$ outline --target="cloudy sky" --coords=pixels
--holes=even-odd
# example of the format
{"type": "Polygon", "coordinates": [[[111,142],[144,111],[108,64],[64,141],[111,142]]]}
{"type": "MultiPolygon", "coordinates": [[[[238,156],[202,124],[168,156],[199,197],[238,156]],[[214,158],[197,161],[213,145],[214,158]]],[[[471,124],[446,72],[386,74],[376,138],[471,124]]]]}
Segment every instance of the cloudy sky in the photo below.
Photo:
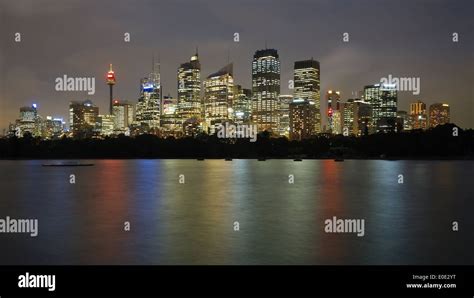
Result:
{"type": "Polygon", "coordinates": [[[409,102],[419,99],[427,103],[446,102],[451,104],[451,120],[462,127],[473,127],[474,73],[473,21],[474,1],[470,0],[235,0],[115,0],[111,1],[79,0],[0,0],[0,130],[5,128],[18,117],[20,106],[38,103],[41,115],[61,116],[67,119],[68,101],[90,99],[106,114],[108,102],[108,90],[104,80],[109,63],[113,63],[117,79],[114,95],[120,99],[137,102],[140,79],[151,72],[152,52],[159,53],[164,94],[176,95],[176,74],[179,64],[188,60],[198,45],[203,77],[217,70],[227,63],[229,51],[237,83],[249,88],[251,83],[251,62],[254,52],[267,46],[278,50],[282,67],[282,94],[291,94],[287,83],[293,76],[293,61],[314,58],[321,63],[321,93],[331,89],[341,90],[343,101],[352,97],[351,93],[390,75],[397,77],[420,77],[421,93],[417,97],[410,92],[399,92],[399,110],[407,110],[409,102]],[[64,75],[96,78],[96,94],[88,95],[84,92],[55,92],[55,79],[64,75]],[[452,32],[459,33],[459,43],[452,42],[452,32]],[[341,37],[344,32],[349,33],[349,43],[344,43],[341,37]],[[124,32],[131,33],[131,42],[124,42],[124,32]],[[21,43],[14,42],[15,32],[21,33],[21,43]],[[235,32],[240,34],[240,43],[233,42],[235,32]]]}

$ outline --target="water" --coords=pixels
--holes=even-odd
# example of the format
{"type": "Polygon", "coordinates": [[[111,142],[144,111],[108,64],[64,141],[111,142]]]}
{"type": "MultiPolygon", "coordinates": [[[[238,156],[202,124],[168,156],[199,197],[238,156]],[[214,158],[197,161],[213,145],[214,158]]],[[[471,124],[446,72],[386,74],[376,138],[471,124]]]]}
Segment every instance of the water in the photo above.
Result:
{"type": "Polygon", "coordinates": [[[40,166],[46,161],[0,161],[0,218],[38,218],[40,234],[35,238],[22,234],[0,234],[0,264],[327,264],[474,264],[474,198],[472,184],[474,161],[379,161],[347,160],[343,162],[308,160],[301,162],[282,160],[257,161],[253,160],[94,160],[95,167],[51,168],[40,166]],[[324,232],[324,221],[333,217],[365,219],[365,237],[358,237],[354,234],[330,234],[324,232]],[[452,232],[452,221],[459,222],[459,232],[452,232]],[[124,231],[125,221],[131,222],[131,231],[124,231]],[[234,221],[239,221],[241,231],[234,231],[234,221]],[[71,173],[76,176],[76,184],[69,183],[71,173]],[[288,184],[290,174],[294,175],[294,184],[288,184]],[[185,184],[178,183],[181,173],[185,179],[185,184]],[[399,174],[403,175],[403,184],[398,184],[399,174]]]}

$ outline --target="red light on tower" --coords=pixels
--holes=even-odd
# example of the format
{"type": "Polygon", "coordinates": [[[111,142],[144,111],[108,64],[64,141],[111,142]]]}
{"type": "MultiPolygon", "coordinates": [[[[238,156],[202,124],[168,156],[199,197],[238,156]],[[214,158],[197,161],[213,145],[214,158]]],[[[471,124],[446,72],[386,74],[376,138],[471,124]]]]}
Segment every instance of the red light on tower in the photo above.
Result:
{"type": "Polygon", "coordinates": [[[116,83],[115,74],[112,68],[112,64],[110,64],[110,69],[107,74],[107,78],[106,81],[108,85],[114,85],[116,83]]]}
{"type": "Polygon", "coordinates": [[[328,110],[328,116],[332,116],[333,112],[332,108],[330,107],[328,110]]]}

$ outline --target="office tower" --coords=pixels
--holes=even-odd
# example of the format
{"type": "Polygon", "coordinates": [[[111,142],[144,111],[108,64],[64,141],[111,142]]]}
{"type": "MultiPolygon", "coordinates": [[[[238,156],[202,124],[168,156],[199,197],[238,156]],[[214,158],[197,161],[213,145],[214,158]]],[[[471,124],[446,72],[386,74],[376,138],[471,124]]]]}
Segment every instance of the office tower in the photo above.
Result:
{"type": "Polygon", "coordinates": [[[177,137],[181,136],[183,132],[182,123],[180,123],[178,113],[178,99],[172,97],[169,95],[163,97],[162,104],[162,114],[160,120],[160,124],[162,132],[162,136],[166,137],[170,136],[177,137]]]}
{"type": "Polygon", "coordinates": [[[74,101],[70,103],[69,108],[69,116],[70,130],[74,138],[85,138],[92,137],[98,125],[99,108],[93,104],[89,99],[85,101],[81,102],[74,101]]]}
{"type": "Polygon", "coordinates": [[[372,120],[369,129],[369,133],[384,132],[392,132],[396,131],[397,102],[397,93],[396,86],[387,84],[377,84],[373,85],[367,85],[364,89],[364,100],[370,104],[372,109],[372,120]]]}
{"type": "Polygon", "coordinates": [[[416,101],[418,102],[412,103],[410,105],[410,116],[412,120],[413,129],[426,129],[428,125],[426,106],[426,104],[421,101],[416,101]]]}
{"type": "Polygon", "coordinates": [[[152,72],[149,77],[141,79],[140,84],[140,97],[139,97],[136,109],[136,121],[141,124],[143,132],[152,133],[158,133],[160,122],[161,106],[160,108],[162,93],[162,88],[160,79],[159,64],[155,65],[153,60],[152,67],[152,72]]]}
{"type": "Polygon", "coordinates": [[[316,116],[316,110],[315,103],[307,99],[295,99],[289,104],[290,124],[290,132],[289,132],[291,140],[301,140],[309,138],[316,134],[315,128],[316,116]]]}
{"type": "MultiPolygon", "coordinates": [[[[178,115],[183,123],[183,127],[188,127],[184,123],[194,123],[193,127],[197,125],[197,129],[199,130],[203,116],[202,102],[201,97],[201,66],[200,64],[197,49],[196,54],[191,57],[190,61],[180,65],[177,76],[178,84],[178,115]]],[[[195,134],[194,129],[190,131],[183,131],[187,135],[195,134]]]]}
{"type": "Polygon", "coordinates": [[[102,136],[110,136],[114,134],[115,126],[115,116],[113,115],[99,115],[98,118],[98,123],[97,132],[102,136]]]}
{"type": "Polygon", "coordinates": [[[326,95],[327,103],[327,115],[328,127],[327,132],[332,133],[336,133],[334,127],[334,112],[340,110],[340,91],[330,90],[328,90],[326,95]]]}
{"type": "Polygon", "coordinates": [[[110,68],[107,74],[107,77],[106,82],[110,89],[109,100],[109,114],[112,115],[113,111],[113,87],[116,83],[115,73],[114,72],[112,68],[112,64],[110,64],[110,68]]]}
{"type": "Polygon", "coordinates": [[[445,124],[450,123],[450,108],[449,104],[443,103],[436,103],[429,106],[429,117],[430,127],[432,128],[438,126],[436,125],[441,125],[445,124]]]}
{"type": "Polygon", "coordinates": [[[43,137],[46,139],[56,139],[61,137],[64,133],[65,123],[62,118],[54,118],[51,116],[47,116],[45,122],[44,130],[43,133],[43,137]]]}
{"type": "Polygon", "coordinates": [[[279,112],[279,116],[280,118],[279,123],[279,127],[278,131],[280,136],[284,136],[288,138],[289,140],[290,134],[290,108],[289,110],[290,104],[294,98],[292,95],[280,95],[279,98],[280,105],[279,112]]]}
{"type": "Polygon", "coordinates": [[[333,110],[332,117],[332,125],[333,125],[332,129],[332,133],[335,134],[342,134],[343,123],[343,119],[342,110],[333,110]]]}
{"type": "Polygon", "coordinates": [[[233,117],[235,124],[249,124],[251,121],[252,107],[251,96],[251,90],[243,88],[241,85],[235,85],[234,90],[233,117]]]}
{"type": "Polygon", "coordinates": [[[230,63],[215,73],[210,74],[204,82],[205,94],[204,100],[206,129],[209,134],[214,134],[217,126],[226,122],[233,122],[233,107],[234,91],[233,68],[233,64],[230,63]]]}
{"type": "Polygon", "coordinates": [[[354,99],[354,134],[357,136],[363,136],[369,134],[369,128],[372,121],[372,108],[370,104],[366,102],[361,99],[354,99]]]}
{"type": "Polygon", "coordinates": [[[357,105],[354,101],[354,99],[348,99],[347,102],[342,104],[343,115],[343,119],[342,132],[344,135],[346,131],[348,135],[357,135],[356,129],[357,129],[356,109],[356,105],[357,105]]]}
{"type": "Polygon", "coordinates": [[[318,61],[312,60],[296,61],[294,64],[294,99],[307,99],[315,103],[316,112],[315,129],[317,133],[321,132],[321,125],[320,102],[320,65],[318,61]]]}
{"type": "Polygon", "coordinates": [[[265,49],[263,50],[258,50],[254,55],[252,65],[252,116],[253,122],[257,125],[258,131],[264,131],[266,130],[276,135],[278,131],[279,113],[279,105],[278,98],[280,94],[280,65],[279,56],[276,49],[265,49]]]}
{"type": "Polygon", "coordinates": [[[129,103],[130,102],[124,101],[114,100],[113,105],[114,128],[116,134],[125,133],[129,132],[129,128],[132,124],[134,120],[134,108],[133,104],[129,103]]]}
{"type": "Polygon", "coordinates": [[[31,136],[35,137],[40,135],[39,128],[39,123],[40,119],[38,115],[37,107],[36,103],[31,106],[21,107],[20,112],[19,119],[17,119],[13,128],[14,132],[17,137],[23,137],[27,133],[31,134],[31,136]]]}
{"type": "Polygon", "coordinates": [[[397,125],[400,125],[397,127],[397,131],[404,131],[411,130],[413,126],[412,125],[412,119],[408,113],[407,111],[403,111],[399,110],[401,111],[397,111],[397,125]]]}

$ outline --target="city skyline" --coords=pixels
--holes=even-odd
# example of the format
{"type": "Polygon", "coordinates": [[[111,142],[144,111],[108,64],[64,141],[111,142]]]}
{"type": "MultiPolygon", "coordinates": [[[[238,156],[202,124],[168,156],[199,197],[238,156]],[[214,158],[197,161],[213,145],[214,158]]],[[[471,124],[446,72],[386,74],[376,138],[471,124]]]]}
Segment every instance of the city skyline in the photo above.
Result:
{"type": "MultiPolygon", "coordinates": [[[[88,6],[71,0],[62,5],[38,7],[33,2],[24,4],[2,3],[5,7],[5,26],[2,31],[13,40],[13,32],[23,32],[23,41],[18,44],[9,41],[2,46],[1,62],[4,70],[0,96],[1,111],[0,128],[5,130],[9,123],[18,117],[18,107],[38,103],[43,115],[61,116],[66,120],[68,102],[90,99],[104,112],[108,106],[108,89],[103,82],[104,68],[113,63],[118,82],[114,87],[114,98],[136,103],[139,93],[139,80],[148,74],[152,55],[159,52],[162,78],[162,94],[177,98],[176,71],[178,66],[188,60],[198,45],[203,79],[230,60],[234,62],[234,79],[244,88],[251,88],[251,60],[256,50],[267,47],[278,50],[281,66],[281,94],[293,94],[286,83],[294,78],[293,62],[312,58],[321,63],[321,95],[329,89],[340,90],[343,102],[355,97],[351,93],[361,91],[365,85],[377,83],[381,78],[390,75],[420,76],[421,80],[421,94],[416,96],[408,92],[398,92],[398,110],[408,110],[409,103],[421,100],[428,105],[439,102],[449,103],[451,108],[451,121],[464,128],[472,128],[472,97],[469,67],[464,67],[471,56],[467,27],[468,17],[460,18],[462,12],[457,11],[463,3],[454,4],[432,1],[425,7],[426,0],[403,4],[412,10],[400,10],[395,1],[378,8],[369,7],[369,2],[361,1],[357,7],[344,7],[340,2],[332,4],[326,1],[280,1],[271,8],[275,16],[295,16],[295,25],[282,20],[270,28],[256,27],[257,15],[266,5],[241,1],[243,7],[252,8],[248,22],[238,22],[235,16],[240,9],[234,2],[220,4],[214,1],[200,1],[187,4],[203,15],[210,12],[221,26],[213,26],[189,14],[171,31],[160,25],[170,19],[166,16],[152,22],[156,29],[150,30],[131,24],[139,15],[134,5],[125,6],[130,13],[124,18],[115,18],[110,24],[105,21],[124,13],[123,8],[115,7],[108,16],[105,10],[95,10],[94,22],[105,22],[104,30],[96,30],[104,26],[85,25],[82,34],[70,34],[78,20],[70,15],[74,9],[84,10],[88,6]],[[422,8],[429,10],[434,16],[443,14],[444,18],[452,18],[452,28],[440,30],[441,23],[433,25],[433,19],[422,17],[415,22],[418,26],[416,32],[407,34],[409,27],[404,30],[389,30],[397,26],[388,22],[381,28],[372,28],[375,20],[371,15],[376,11],[383,14],[393,12],[396,16],[389,16],[391,21],[407,19],[422,8]],[[96,94],[88,95],[84,92],[58,92],[54,90],[54,79],[64,74],[96,77],[96,94]],[[322,29],[314,27],[314,38],[301,37],[295,30],[300,25],[319,25],[327,16],[319,12],[317,21],[301,8],[306,6],[325,8],[329,15],[348,15],[347,21],[322,29]],[[35,7],[35,18],[55,14],[56,21],[71,18],[71,22],[64,22],[65,29],[57,29],[56,34],[49,35],[52,24],[45,22],[33,28],[30,23],[21,22],[22,18],[30,18],[35,7]],[[390,32],[388,45],[380,45],[375,49],[376,40],[370,38],[384,32],[390,32]],[[364,24],[358,24],[349,11],[362,11],[366,8],[364,24]],[[235,14],[222,14],[222,5],[232,7],[235,14]],[[123,43],[123,32],[131,32],[131,43],[123,43]],[[452,43],[451,32],[459,32],[460,43],[452,43]],[[346,44],[342,40],[344,31],[350,33],[350,41],[346,44]],[[184,25],[193,23],[200,24],[199,30],[184,25]],[[61,36],[71,45],[57,44],[61,36]],[[239,33],[240,42],[233,40],[235,32],[239,33]],[[40,43],[41,35],[50,42],[40,43]],[[429,47],[437,44],[436,51],[429,47]],[[424,43],[416,43],[421,37],[424,43]],[[105,30],[111,33],[103,36],[105,30]],[[217,9],[222,15],[215,14],[217,9]]],[[[165,1],[159,4],[147,3],[152,7],[156,6],[179,12],[179,5],[165,1]]],[[[321,107],[326,107],[325,97],[321,96],[321,107]]],[[[323,109],[321,117],[326,124],[326,116],[323,109]]]]}

